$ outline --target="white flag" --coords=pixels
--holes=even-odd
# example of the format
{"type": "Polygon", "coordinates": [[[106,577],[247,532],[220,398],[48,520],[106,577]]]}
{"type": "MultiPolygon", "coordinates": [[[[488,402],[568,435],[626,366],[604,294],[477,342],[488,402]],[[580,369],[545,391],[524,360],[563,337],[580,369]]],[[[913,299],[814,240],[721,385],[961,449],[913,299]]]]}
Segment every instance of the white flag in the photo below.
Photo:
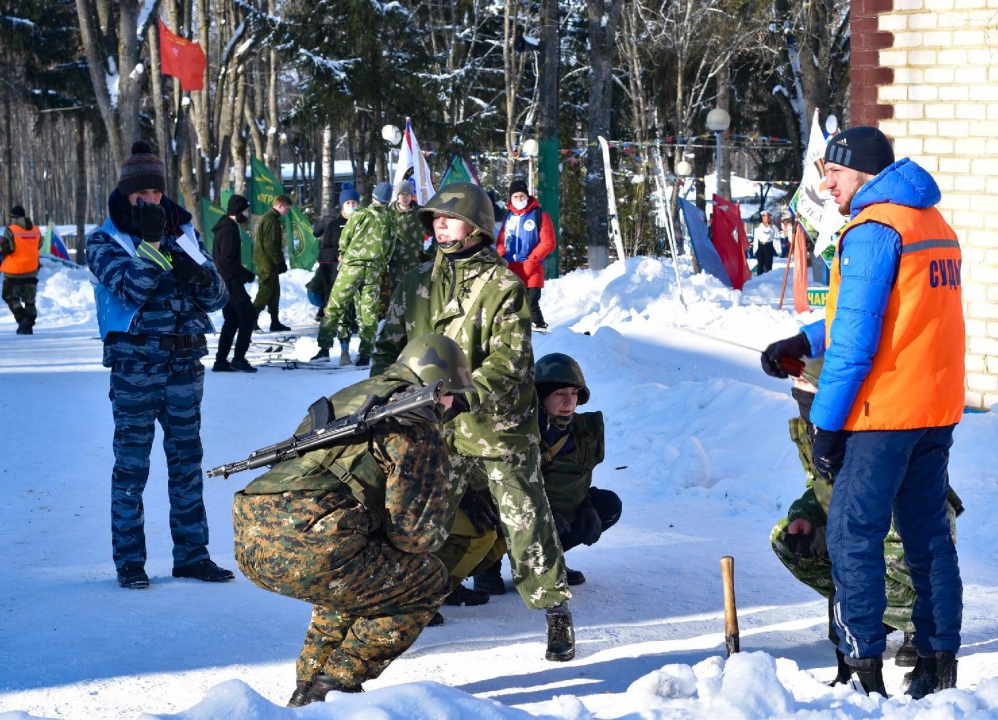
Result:
{"type": "Polygon", "coordinates": [[[832,243],[836,235],[848,219],[838,213],[838,203],[823,186],[823,177],[818,163],[823,159],[827,143],[819,123],[819,112],[815,110],[805,157],[802,180],[797,196],[796,210],[801,220],[817,233],[814,253],[817,257],[832,243]]]}
{"type": "Polygon", "coordinates": [[[410,168],[415,168],[411,180],[415,186],[416,202],[422,206],[435,194],[428,165],[412,129],[409,118],[407,118],[405,130],[393,184],[395,185],[404,180],[406,174],[410,168]]]}

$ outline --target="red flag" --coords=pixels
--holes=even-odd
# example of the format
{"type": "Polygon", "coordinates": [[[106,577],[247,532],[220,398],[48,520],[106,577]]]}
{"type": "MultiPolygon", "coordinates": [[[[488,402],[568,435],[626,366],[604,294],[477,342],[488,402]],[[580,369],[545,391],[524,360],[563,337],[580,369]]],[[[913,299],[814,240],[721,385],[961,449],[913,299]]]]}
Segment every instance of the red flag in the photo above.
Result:
{"type": "Polygon", "coordinates": [[[801,226],[797,223],[793,239],[794,247],[791,254],[794,262],[794,285],[793,289],[795,309],[798,314],[810,311],[807,292],[808,280],[808,256],[804,232],[801,226]]]}
{"type": "Polygon", "coordinates": [[[200,45],[185,39],[171,32],[160,18],[159,29],[161,70],[163,74],[173,76],[179,79],[183,91],[202,90],[204,86],[203,78],[206,65],[206,57],[200,45]]]}
{"type": "Polygon", "coordinates": [[[740,214],[739,204],[727,200],[715,194],[713,198],[714,207],[711,225],[713,243],[729,276],[733,288],[740,290],[751,275],[746,258],[748,247],[747,235],[740,214]]]}

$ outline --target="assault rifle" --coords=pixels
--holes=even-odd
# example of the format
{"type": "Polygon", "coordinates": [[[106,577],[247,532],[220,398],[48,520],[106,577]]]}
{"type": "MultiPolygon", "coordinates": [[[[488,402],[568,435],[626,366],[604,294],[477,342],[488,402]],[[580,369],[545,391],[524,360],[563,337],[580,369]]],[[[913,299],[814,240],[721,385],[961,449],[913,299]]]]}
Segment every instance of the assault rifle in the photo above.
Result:
{"type": "Polygon", "coordinates": [[[208,477],[221,476],[226,479],[233,474],[275,464],[300,457],[311,451],[325,448],[364,434],[381,420],[419,411],[427,407],[431,408],[440,401],[442,380],[423,387],[411,387],[394,395],[383,405],[377,405],[377,397],[372,395],[356,412],[342,419],[332,419],[332,408],[327,398],[320,398],[308,408],[313,430],[253,452],[245,459],[213,468],[206,473],[208,477]]]}

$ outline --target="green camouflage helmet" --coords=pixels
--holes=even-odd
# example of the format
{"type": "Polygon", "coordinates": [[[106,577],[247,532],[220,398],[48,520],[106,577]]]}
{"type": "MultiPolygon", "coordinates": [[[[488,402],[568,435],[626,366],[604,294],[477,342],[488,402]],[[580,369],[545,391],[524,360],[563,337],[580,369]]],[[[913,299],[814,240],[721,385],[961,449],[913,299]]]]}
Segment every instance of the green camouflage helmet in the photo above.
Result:
{"type": "Polygon", "coordinates": [[[448,184],[440,188],[428,202],[418,210],[421,222],[427,234],[433,236],[433,215],[439,213],[466,221],[491,241],[495,242],[495,218],[492,201],[482,188],[470,182],[459,182],[448,184]]]}
{"type": "Polygon", "coordinates": [[[457,394],[475,391],[469,364],[463,349],[453,340],[441,334],[424,334],[409,341],[397,358],[397,362],[404,364],[417,374],[424,383],[428,384],[439,380],[443,381],[443,394],[457,394]]]}
{"type": "Polygon", "coordinates": [[[560,353],[551,353],[542,357],[536,362],[535,373],[535,385],[550,383],[577,387],[579,391],[578,398],[578,405],[584,405],[590,399],[590,392],[586,384],[582,370],[578,363],[568,355],[560,353]]]}

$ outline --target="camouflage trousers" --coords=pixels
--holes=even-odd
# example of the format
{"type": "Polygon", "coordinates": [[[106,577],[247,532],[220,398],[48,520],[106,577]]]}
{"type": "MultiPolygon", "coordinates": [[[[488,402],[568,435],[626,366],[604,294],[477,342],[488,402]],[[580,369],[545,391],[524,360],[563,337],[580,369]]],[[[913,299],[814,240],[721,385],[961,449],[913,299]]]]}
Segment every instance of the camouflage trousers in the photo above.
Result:
{"type": "Polygon", "coordinates": [[[117,569],[133,564],[144,565],[146,558],[142,494],[147,482],[156,421],[161,425],[168,470],[168,490],[174,566],[184,566],[208,558],[208,524],[203,500],[202,449],[200,433],[204,370],[200,361],[189,359],[175,366],[120,359],[113,364],[110,380],[110,397],[115,428],[113,442],[115,460],[112,476],[111,518],[113,558],[117,569]]]}
{"type": "Polygon", "coordinates": [[[452,585],[470,576],[483,572],[503,556],[508,549],[503,535],[495,530],[478,531],[465,512],[459,508],[455,512],[454,521],[446,541],[434,553],[444,564],[450,574],[452,585]]]}
{"type": "Polygon", "coordinates": [[[253,302],[253,306],[259,315],[266,308],[271,316],[271,322],[278,322],[278,316],[280,296],[280,284],[279,275],[275,273],[272,275],[266,275],[262,274],[258,275],[258,289],[257,294],[253,302]]]}
{"type": "MultiPolygon", "coordinates": [[[[540,452],[534,444],[527,451],[526,462],[505,462],[500,460],[473,457],[452,453],[450,479],[452,497],[461,498],[467,487],[482,488],[487,486],[499,511],[505,541],[509,551],[514,583],[526,605],[533,609],[548,608],[570,598],[571,594],[567,585],[564,555],[555,526],[540,470],[540,452]]],[[[451,525],[453,529],[456,516],[451,525]]]]}
{"type": "Polygon", "coordinates": [[[356,310],[360,343],[359,355],[369,357],[373,354],[374,342],[377,332],[381,275],[380,269],[372,265],[350,264],[341,264],[338,275],[329,296],[318,335],[318,342],[321,348],[332,347],[334,330],[341,344],[349,342],[351,331],[348,311],[351,305],[355,306],[356,310]]]}
{"type": "Polygon", "coordinates": [[[14,317],[15,322],[20,323],[25,319],[33,326],[37,317],[36,302],[37,285],[38,281],[37,277],[9,278],[5,276],[2,285],[2,299],[8,306],[14,317]]]}
{"type": "Polygon", "coordinates": [[[329,675],[345,687],[354,687],[379,676],[387,666],[413,644],[451,589],[442,563],[431,554],[408,554],[392,546],[383,535],[370,529],[374,525],[366,510],[350,498],[328,491],[302,491],[265,495],[236,494],[233,510],[236,560],[241,571],[258,587],[313,604],[313,612],[296,668],[298,681],[311,681],[318,674],[329,675]]]}

